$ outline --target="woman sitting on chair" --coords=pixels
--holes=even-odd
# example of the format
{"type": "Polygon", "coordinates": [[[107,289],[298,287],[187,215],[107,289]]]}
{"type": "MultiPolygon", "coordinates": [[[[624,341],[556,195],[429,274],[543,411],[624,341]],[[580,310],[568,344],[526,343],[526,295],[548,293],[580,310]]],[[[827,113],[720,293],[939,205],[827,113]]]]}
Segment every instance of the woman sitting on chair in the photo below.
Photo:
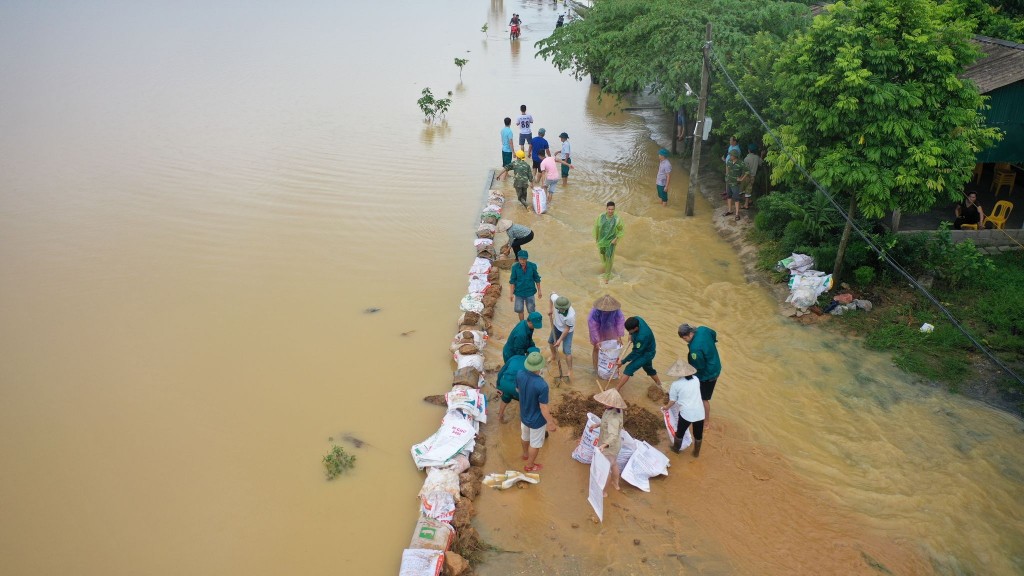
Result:
{"type": "Polygon", "coordinates": [[[977,196],[975,192],[969,192],[964,200],[956,206],[955,212],[956,218],[953,225],[953,229],[960,230],[964,224],[975,225],[979,229],[983,228],[985,219],[983,210],[980,206],[976,204],[977,196]]]}

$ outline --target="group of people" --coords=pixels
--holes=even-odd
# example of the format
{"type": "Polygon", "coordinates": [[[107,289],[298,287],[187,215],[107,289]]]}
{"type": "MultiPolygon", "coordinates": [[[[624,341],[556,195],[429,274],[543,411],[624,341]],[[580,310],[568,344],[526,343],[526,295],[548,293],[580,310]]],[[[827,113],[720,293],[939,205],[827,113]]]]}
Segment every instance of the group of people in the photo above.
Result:
{"type": "Polygon", "coordinates": [[[763,160],[758,153],[758,146],[754,143],[748,143],[748,154],[740,161],[741,149],[734,135],[730,140],[730,144],[724,157],[726,190],[723,195],[727,202],[727,210],[725,215],[735,215],[735,220],[741,220],[740,209],[750,209],[750,203],[753,193],[753,184],[763,160]]]}
{"type": "MultiPolygon", "coordinates": [[[[541,374],[547,363],[533,339],[535,331],[544,328],[543,314],[535,310],[534,295],[540,296],[540,278],[535,265],[523,257],[514,266],[510,282],[519,322],[510,333],[503,349],[504,364],[497,376],[497,388],[502,393],[498,420],[504,424],[506,407],[515,399],[520,403],[522,458],[529,473],[543,468],[536,460],[548,432],[558,429],[549,412],[549,386],[541,374]]],[[[643,318],[637,316],[625,317],[617,300],[608,294],[595,302],[586,320],[593,350],[593,366],[597,373],[600,346],[603,342],[614,341],[621,345],[625,334],[629,334],[629,353],[608,367],[621,370],[617,383],[593,397],[607,407],[602,419],[599,447],[614,464],[620,443],[619,436],[622,426],[622,411],[628,407],[620,392],[637,371],[641,369],[662,387],[662,380],[653,365],[657,350],[655,335],[643,318]]],[[[686,430],[691,428],[694,441],[694,457],[699,456],[706,423],[710,418],[710,403],[721,371],[716,332],[709,327],[681,324],[676,332],[688,345],[687,360],[678,360],[666,371],[669,377],[676,378],[668,388],[670,402],[662,409],[669,410],[678,404],[679,414],[672,449],[678,453],[686,430]]],[[[570,380],[573,374],[572,343],[577,324],[575,311],[568,297],[551,293],[548,315],[551,325],[548,341],[552,359],[561,365],[559,351],[565,357],[570,380]]],[[[612,483],[618,489],[618,469],[613,467],[612,483]]]]}
{"type": "Polygon", "coordinates": [[[512,129],[512,118],[504,117],[504,126],[501,131],[502,157],[503,170],[498,177],[499,181],[511,171],[514,175],[513,183],[519,202],[528,209],[527,190],[530,184],[534,182],[540,184],[544,179],[548,204],[553,198],[560,178],[563,184],[568,182],[569,172],[572,167],[570,138],[566,132],[560,133],[561,149],[552,153],[550,142],[545,138],[546,128],[540,128],[537,132],[537,137],[533,136],[532,127],[534,121],[525,104],[520,107],[521,115],[514,121],[519,130],[518,145],[517,150],[512,129]],[[529,164],[524,160],[528,154],[532,160],[532,173],[529,164]]]}

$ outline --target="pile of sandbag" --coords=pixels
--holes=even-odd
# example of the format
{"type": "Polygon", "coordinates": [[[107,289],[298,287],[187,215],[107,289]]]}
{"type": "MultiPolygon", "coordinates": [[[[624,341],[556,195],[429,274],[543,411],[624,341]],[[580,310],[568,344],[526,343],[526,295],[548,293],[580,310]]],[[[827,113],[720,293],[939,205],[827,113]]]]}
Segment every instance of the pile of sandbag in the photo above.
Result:
{"type": "MultiPolygon", "coordinates": [[[[411,543],[403,552],[400,576],[437,576],[447,563],[449,571],[457,570],[454,566],[466,567],[465,559],[455,552],[479,550],[479,536],[470,521],[475,513],[472,501],[480,489],[486,455],[480,428],[487,420],[487,396],[481,391],[485,372],[483,351],[487,345],[489,324],[502,291],[499,270],[494,265],[497,254],[493,240],[505,200],[501,193],[491,189],[475,232],[474,247],[475,257],[469,269],[467,292],[459,304],[458,330],[448,348],[456,366],[449,390],[444,396],[447,410],[438,429],[423,441],[411,447],[411,455],[417,468],[426,471],[426,478],[418,495],[420,512],[411,543]]],[[[537,478],[503,479],[510,484],[520,480],[536,482],[537,478]]]]}
{"type": "MultiPolygon", "coordinates": [[[[667,475],[669,462],[666,456],[643,440],[636,440],[624,429],[620,431],[621,448],[615,460],[622,472],[622,479],[644,491],[650,492],[649,478],[659,475],[667,475]]],[[[571,458],[584,464],[591,464],[597,449],[600,433],[599,426],[601,418],[588,411],[586,425],[577,447],[572,451],[571,458]]],[[[684,446],[688,446],[692,441],[688,429],[684,441],[684,446]]],[[[670,436],[674,436],[674,430],[666,421],[670,436]]]]}
{"type": "Polygon", "coordinates": [[[776,265],[776,270],[780,271],[789,269],[791,276],[789,282],[790,294],[785,301],[802,312],[816,303],[819,296],[833,287],[832,275],[821,271],[813,270],[814,262],[813,258],[804,254],[793,253],[790,257],[780,260],[776,265]]]}

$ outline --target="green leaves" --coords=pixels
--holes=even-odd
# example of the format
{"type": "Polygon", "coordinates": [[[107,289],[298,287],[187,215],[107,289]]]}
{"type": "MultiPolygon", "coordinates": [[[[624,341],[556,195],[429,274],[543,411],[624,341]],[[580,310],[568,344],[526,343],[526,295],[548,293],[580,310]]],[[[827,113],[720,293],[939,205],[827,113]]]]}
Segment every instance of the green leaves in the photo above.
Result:
{"type": "Polygon", "coordinates": [[[341,446],[334,445],[331,452],[323,458],[323,462],[325,469],[326,479],[331,480],[353,467],[356,459],[355,455],[347,454],[341,446]]]}

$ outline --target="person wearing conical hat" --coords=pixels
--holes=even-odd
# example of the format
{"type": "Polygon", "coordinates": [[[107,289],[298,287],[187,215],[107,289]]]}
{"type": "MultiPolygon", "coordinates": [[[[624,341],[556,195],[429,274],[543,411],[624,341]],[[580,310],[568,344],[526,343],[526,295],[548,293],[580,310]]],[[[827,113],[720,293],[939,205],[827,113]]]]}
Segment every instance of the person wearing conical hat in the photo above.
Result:
{"type": "Polygon", "coordinates": [[[538,472],[544,467],[536,461],[540,448],[544,445],[547,431],[554,432],[558,428],[549,411],[549,386],[539,373],[544,368],[546,363],[540,352],[531,352],[526,358],[523,368],[516,377],[516,387],[520,400],[521,438],[522,442],[522,459],[526,461],[524,472],[538,472]]]}
{"type": "Polygon", "coordinates": [[[628,406],[618,391],[612,387],[593,396],[595,400],[606,406],[605,410],[602,416],[600,423],[591,427],[600,426],[600,431],[597,448],[611,461],[611,482],[616,490],[621,490],[619,481],[620,471],[617,462],[618,455],[621,449],[621,434],[623,427],[624,411],[628,406]]]}
{"type": "Polygon", "coordinates": [[[704,406],[701,396],[701,385],[699,379],[695,376],[697,372],[695,368],[685,360],[679,359],[665,373],[671,378],[677,378],[671,385],[669,391],[670,402],[661,409],[670,411],[677,406],[679,412],[676,425],[675,437],[671,448],[673,452],[679,453],[683,438],[687,429],[692,426],[692,436],[694,440],[693,456],[698,458],[701,448],[703,437],[705,414],[704,406]]]}
{"type": "Polygon", "coordinates": [[[593,346],[593,366],[596,373],[598,366],[598,357],[601,342],[615,340],[620,344],[625,332],[624,324],[625,318],[618,301],[611,296],[606,294],[596,301],[588,317],[588,325],[590,340],[593,346]]]}

